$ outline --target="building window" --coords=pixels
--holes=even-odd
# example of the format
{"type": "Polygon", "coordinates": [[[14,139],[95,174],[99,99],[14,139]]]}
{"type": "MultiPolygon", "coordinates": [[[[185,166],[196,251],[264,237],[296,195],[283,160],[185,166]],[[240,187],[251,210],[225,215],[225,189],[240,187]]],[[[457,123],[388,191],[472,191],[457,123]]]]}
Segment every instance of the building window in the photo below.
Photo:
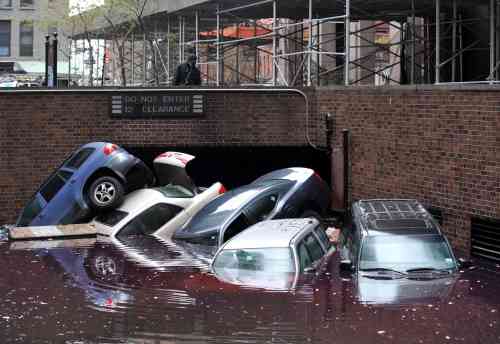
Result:
{"type": "Polygon", "coordinates": [[[0,21],[0,56],[10,56],[11,32],[11,22],[9,21],[0,21]]]}
{"type": "Polygon", "coordinates": [[[20,7],[23,8],[33,8],[34,6],[34,0],[20,0],[20,7]]]}
{"type": "Polygon", "coordinates": [[[12,0],[0,0],[0,8],[11,8],[12,6],[12,0]]]}
{"type": "Polygon", "coordinates": [[[20,23],[20,56],[33,56],[33,41],[34,40],[33,33],[33,22],[28,21],[24,21],[20,23]]]}

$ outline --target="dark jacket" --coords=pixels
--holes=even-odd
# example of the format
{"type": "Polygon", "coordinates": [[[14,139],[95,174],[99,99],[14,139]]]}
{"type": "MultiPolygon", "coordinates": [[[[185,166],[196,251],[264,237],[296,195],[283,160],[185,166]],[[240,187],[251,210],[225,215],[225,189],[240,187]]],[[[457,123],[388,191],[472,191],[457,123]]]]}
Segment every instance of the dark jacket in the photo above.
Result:
{"type": "Polygon", "coordinates": [[[201,85],[201,76],[199,71],[195,64],[191,64],[187,62],[180,64],[177,68],[175,76],[174,85],[201,85]]]}

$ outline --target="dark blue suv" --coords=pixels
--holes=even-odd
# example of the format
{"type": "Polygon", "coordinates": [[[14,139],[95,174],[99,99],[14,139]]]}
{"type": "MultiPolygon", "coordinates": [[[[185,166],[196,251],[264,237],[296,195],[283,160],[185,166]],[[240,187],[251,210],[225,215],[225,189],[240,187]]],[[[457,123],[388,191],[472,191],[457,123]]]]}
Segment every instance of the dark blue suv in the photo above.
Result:
{"type": "Polygon", "coordinates": [[[17,226],[37,226],[78,223],[87,220],[97,212],[107,210],[118,206],[122,201],[124,194],[147,185],[152,185],[154,181],[154,176],[150,169],[140,160],[115,144],[103,142],[94,142],[82,146],[78,149],[46,180],[24,208],[16,223],[17,226]]]}

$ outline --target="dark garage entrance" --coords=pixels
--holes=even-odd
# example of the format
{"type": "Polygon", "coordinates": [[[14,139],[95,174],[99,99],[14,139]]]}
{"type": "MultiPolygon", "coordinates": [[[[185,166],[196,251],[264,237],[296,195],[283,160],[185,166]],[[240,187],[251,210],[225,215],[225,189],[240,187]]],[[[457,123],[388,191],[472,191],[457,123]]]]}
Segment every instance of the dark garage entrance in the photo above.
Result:
{"type": "Polygon", "coordinates": [[[221,182],[228,188],[233,188],[250,182],[261,175],[276,169],[291,167],[307,167],[315,170],[329,185],[331,176],[329,156],[326,152],[303,146],[271,147],[202,147],[198,146],[182,147],[140,147],[126,146],[125,148],[131,153],[137,156],[150,165],[156,156],[167,151],[177,151],[195,155],[196,159],[188,166],[190,174],[198,186],[205,186],[217,181],[221,182]]]}

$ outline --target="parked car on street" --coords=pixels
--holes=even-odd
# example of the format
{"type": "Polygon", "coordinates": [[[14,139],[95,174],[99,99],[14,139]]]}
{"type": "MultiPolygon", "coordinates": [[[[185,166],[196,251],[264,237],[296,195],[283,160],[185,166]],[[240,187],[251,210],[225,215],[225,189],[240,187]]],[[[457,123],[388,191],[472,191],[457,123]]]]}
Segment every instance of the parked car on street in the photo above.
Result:
{"type": "Polygon", "coordinates": [[[215,274],[225,282],[269,289],[293,289],[296,285],[300,275],[306,273],[316,273],[323,269],[326,265],[327,258],[335,251],[335,247],[331,244],[321,224],[315,219],[285,219],[279,220],[261,221],[232,238],[221,247],[215,256],[212,267],[215,274]]]}
{"type": "Polygon", "coordinates": [[[96,213],[114,208],[121,203],[125,194],[142,187],[154,184],[154,176],[150,169],[139,159],[115,144],[103,142],[93,142],[82,146],[75,151],[62,164],[41,186],[22,211],[15,226],[38,226],[77,223],[88,220],[96,213]]]}
{"type": "Polygon", "coordinates": [[[116,209],[100,214],[92,221],[92,225],[96,228],[99,234],[115,237],[121,237],[143,235],[154,235],[162,239],[171,239],[173,231],[182,225],[192,217],[208,203],[226,191],[225,187],[218,181],[208,188],[197,187],[191,179],[186,170],[188,163],[195,159],[195,156],[178,152],[167,152],[158,156],[153,162],[156,175],[160,186],[137,190],[126,196],[123,204],[116,209]]]}
{"type": "Polygon", "coordinates": [[[187,223],[174,233],[174,239],[215,246],[219,246],[248,227],[258,222],[269,219],[313,217],[319,219],[326,215],[330,205],[330,190],[327,184],[313,170],[305,168],[286,168],[269,173],[259,178],[250,184],[234,189],[215,199],[202,209],[187,223]]]}
{"type": "Polygon", "coordinates": [[[352,208],[352,228],[345,228],[340,238],[341,270],[353,272],[363,277],[396,279],[405,278],[442,278],[457,272],[460,265],[438,224],[423,206],[416,200],[385,199],[377,200],[362,200],[355,203],[352,208]]]}

